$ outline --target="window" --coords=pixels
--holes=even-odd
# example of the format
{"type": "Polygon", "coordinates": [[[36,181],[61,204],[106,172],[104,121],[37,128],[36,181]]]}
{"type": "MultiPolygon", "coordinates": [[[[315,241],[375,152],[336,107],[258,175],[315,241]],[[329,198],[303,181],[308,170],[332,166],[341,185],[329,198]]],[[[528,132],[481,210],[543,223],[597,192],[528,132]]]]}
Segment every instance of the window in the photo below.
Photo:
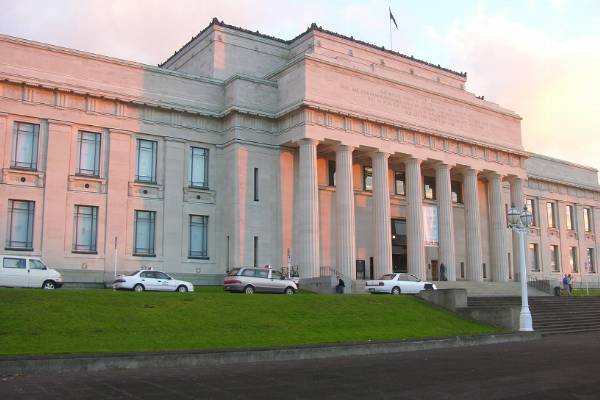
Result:
{"type": "Polygon", "coordinates": [[[367,166],[363,167],[363,190],[366,191],[372,191],[373,186],[373,180],[372,175],[373,177],[373,172],[372,167],[368,167],[367,166]]]}
{"type": "Polygon", "coordinates": [[[253,264],[255,268],[258,266],[258,237],[256,236],[254,236],[254,251],[253,264]]]}
{"type": "Polygon", "coordinates": [[[540,271],[538,259],[538,245],[534,243],[530,243],[528,246],[528,263],[530,267],[531,271],[538,272],[540,271]]]}
{"type": "Polygon", "coordinates": [[[555,209],[555,205],[552,201],[547,203],[547,207],[548,227],[551,228],[556,228],[555,209]]]}
{"type": "Polygon", "coordinates": [[[79,161],[77,169],[77,174],[84,175],[94,176],[98,177],[100,174],[100,165],[101,143],[101,134],[81,131],[80,130],[78,138],[79,156],[79,161]]]}
{"type": "Polygon", "coordinates": [[[572,272],[577,273],[579,272],[579,269],[577,257],[577,247],[570,247],[569,256],[570,254],[570,259],[569,261],[571,269],[572,272]]]}
{"type": "Polygon", "coordinates": [[[424,179],[424,198],[430,200],[436,200],[435,177],[431,177],[425,176],[424,179]]]}
{"type": "Polygon", "coordinates": [[[336,162],[333,160],[328,160],[328,186],[334,187],[335,186],[336,166],[336,162]]]}
{"type": "Polygon", "coordinates": [[[258,168],[254,168],[254,201],[259,201],[259,177],[258,168]]]}
{"type": "Polygon", "coordinates": [[[395,171],[394,174],[395,190],[395,194],[400,195],[405,195],[405,172],[395,171]]]}
{"type": "Polygon", "coordinates": [[[74,225],[74,231],[73,252],[86,252],[95,253],[97,250],[96,246],[97,242],[97,221],[98,207],[90,206],[80,206],[75,206],[74,225]]]}
{"type": "Polygon", "coordinates": [[[271,271],[271,279],[274,279],[279,280],[283,279],[283,275],[280,272],[276,271],[271,271]]]}
{"type": "Polygon", "coordinates": [[[191,147],[189,179],[190,179],[190,186],[194,187],[203,188],[208,188],[208,159],[209,153],[208,149],[196,147],[191,147]]]}
{"type": "Polygon", "coordinates": [[[464,278],[465,276],[465,266],[464,262],[460,262],[460,269],[461,273],[460,274],[461,278],[464,278]]]}
{"type": "Polygon", "coordinates": [[[586,251],[586,271],[591,273],[595,273],[596,271],[595,264],[594,249],[592,248],[587,248],[586,251]]]}
{"type": "Polygon", "coordinates": [[[462,194],[462,182],[458,181],[451,181],[451,192],[452,202],[454,203],[458,203],[462,204],[463,203],[462,194]]]}
{"type": "Polygon", "coordinates": [[[135,210],[135,219],[134,248],[133,255],[138,256],[155,256],[154,242],[155,242],[155,211],[149,211],[135,210]]]}
{"type": "Polygon", "coordinates": [[[137,166],[136,181],[148,183],[156,183],[156,172],[157,150],[157,142],[143,139],[137,139],[137,166]]]}
{"type": "Polygon", "coordinates": [[[22,269],[26,269],[26,259],[20,258],[13,258],[5,257],[3,261],[3,268],[11,268],[22,269]]]}
{"type": "Polygon", "coordinates": [[[30,269],[41,270],[45,270],[47,269],[45,265],[40,261],[35,259],[29,259],[29,265],[30,269]]]}
{"type": "Polygon", "coordinates": [[[155,271],[154,274],[156,279],[169,280],[173,279],[172,278],[166,274],[162,272],[159,271],[155,271]]]}
{"type": "Polygon", "coordinates": [[[537,211],[535,207],[534,200],[535,199],[528,199],[530,198],[526,199],[526,203],[527,209],[531,212],[532,216],[532,222],[531,226],[536,226],[536,222],[537,218],[536,215],[537,211]]]}
{"type": "Polygon", "coordinates": [[[559,250],[557,245],[551,245],[549,246],[550,254],[550,262],[552,269],[553,272],[560,272],[559,255],[559,250]]]}
{"type": "Polygon", "coordinates": [[[567,230],[574,230],[573,205],[566,205],[565,209],[566,215],[566,226],[567,230]]]}
{"type": "Polygon", "coordinates": [[[590,208],[584,208],[583,210],[584,224],[584,231],[587,232],[592,232],[592,227],[591,223],[592,219],[591,210],[590,208]]]}
{"type": "Polygon", "coordinates": [[[190,215],[189,236],[189,258],[208,258],[207,244],[208,226],[208,216],[194,215],[190,215]]]}
{"type": "Polygon", "coordinates": [[[13,149],[11,168],[20,168],[33,170],[37,170],[38,147],[39,135],[39,125],[35,124],[16,122],[15,127],[13,149]]]}
{"type": "Polygon", "coordinates": [[[6,248],[17,250],[33,250],[33,229],[35,210],[35,202],[31,201],[9,200],[8,219],[7,224],[8,228],[6,248]]]}

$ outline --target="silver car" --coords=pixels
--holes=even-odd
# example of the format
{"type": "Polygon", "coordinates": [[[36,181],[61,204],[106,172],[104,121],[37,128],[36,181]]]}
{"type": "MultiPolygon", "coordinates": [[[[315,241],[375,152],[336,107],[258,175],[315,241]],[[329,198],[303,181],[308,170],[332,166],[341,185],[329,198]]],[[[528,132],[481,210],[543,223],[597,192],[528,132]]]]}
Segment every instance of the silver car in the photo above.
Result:
{"type": "Polygon", "coordinates": [[[250,268],[245,267],[241,268],[236,268],[229,272],[224,279],[224,290],[232,292],[242,292],[248,294],[252,294],[256,292],[279,293],[283,293],[291,295],[297,291],[298,287],[294,281],[289,279],[280,272],[269,268],[250,268]]]}

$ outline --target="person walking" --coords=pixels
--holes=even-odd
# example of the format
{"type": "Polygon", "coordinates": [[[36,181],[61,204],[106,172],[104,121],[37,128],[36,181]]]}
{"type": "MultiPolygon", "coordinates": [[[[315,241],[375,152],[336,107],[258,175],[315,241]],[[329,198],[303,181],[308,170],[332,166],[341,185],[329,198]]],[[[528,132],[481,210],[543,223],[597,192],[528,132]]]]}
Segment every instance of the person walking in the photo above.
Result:
{"type": "Polygon", "coordinates": [[[442,263],[441,262],[440,269],[440,280],[443,281],[447,281],[446,272],[446,268],[444,264],[442,263]]]}
{"type": "Polygon", "coordinates": [[[338,284],[336,287],[336,293],[339,294],[343,294],[344,292],[345,284],[343,280],[342,280],[340,276],[337,276],[338,280],[338,284]]]}
{"type": "Polygon", "coordinates": [[[568,280],[568,289],[569,295],[572,295],[573,293],[573,286],[572,288],[573,279],[571,274],[569,274],[567,278],[568,280]]]}
{"type": "Polygon", "coordinates": [[[568,293],[566,294],[570,296],[569,285],[569,279],[567,275],[568,274],[564,274],[562,281],[563,289],[568,293]]]}

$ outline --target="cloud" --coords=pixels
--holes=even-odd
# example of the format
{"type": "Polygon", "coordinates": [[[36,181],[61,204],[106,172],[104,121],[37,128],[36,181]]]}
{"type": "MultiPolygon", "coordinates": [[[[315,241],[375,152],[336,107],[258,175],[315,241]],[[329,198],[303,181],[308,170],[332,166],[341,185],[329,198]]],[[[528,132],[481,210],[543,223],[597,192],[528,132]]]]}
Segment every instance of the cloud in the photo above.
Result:
{"type": "Polygon", "coordinates": [[[557,39],[544,32],[501,17],[489,16],[481,13],[453,24],[445,42],[461,70],[469,71],[468,89],[518,113],[523,117],[522,128],[524,146],[528,150],[600,168],[600,68],[600,36],[590,36],[567,40],[557,39]]]}

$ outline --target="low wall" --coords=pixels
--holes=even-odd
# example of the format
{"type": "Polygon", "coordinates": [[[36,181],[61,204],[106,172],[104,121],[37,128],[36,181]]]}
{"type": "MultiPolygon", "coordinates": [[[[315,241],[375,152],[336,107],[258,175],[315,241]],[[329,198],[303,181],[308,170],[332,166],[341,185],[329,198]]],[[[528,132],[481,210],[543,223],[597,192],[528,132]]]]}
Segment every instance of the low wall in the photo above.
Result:
{"type": "Polygon", "coordinates": [[[457,313],[461,316],[505,329],[509,331],[515,332],[519,330],[520,316],[520,306],[504,306],[500,307],[480,308],[462,308],[457,310],[457,313]]]}
{"type": "Polygon", "coordinates": [[[465,289],[443,289],[422,291],[416,296],[428,302],[454,312],[458,309],[467,307],[467,293],[465,289]]]}
{"type": "Polygon", "coordinates": [[[300,289],[322,294],[335,294],[335,285],[331,277],[316,277],[314,278],[304,278],[300,280],[299,287],[300,289]]]}

